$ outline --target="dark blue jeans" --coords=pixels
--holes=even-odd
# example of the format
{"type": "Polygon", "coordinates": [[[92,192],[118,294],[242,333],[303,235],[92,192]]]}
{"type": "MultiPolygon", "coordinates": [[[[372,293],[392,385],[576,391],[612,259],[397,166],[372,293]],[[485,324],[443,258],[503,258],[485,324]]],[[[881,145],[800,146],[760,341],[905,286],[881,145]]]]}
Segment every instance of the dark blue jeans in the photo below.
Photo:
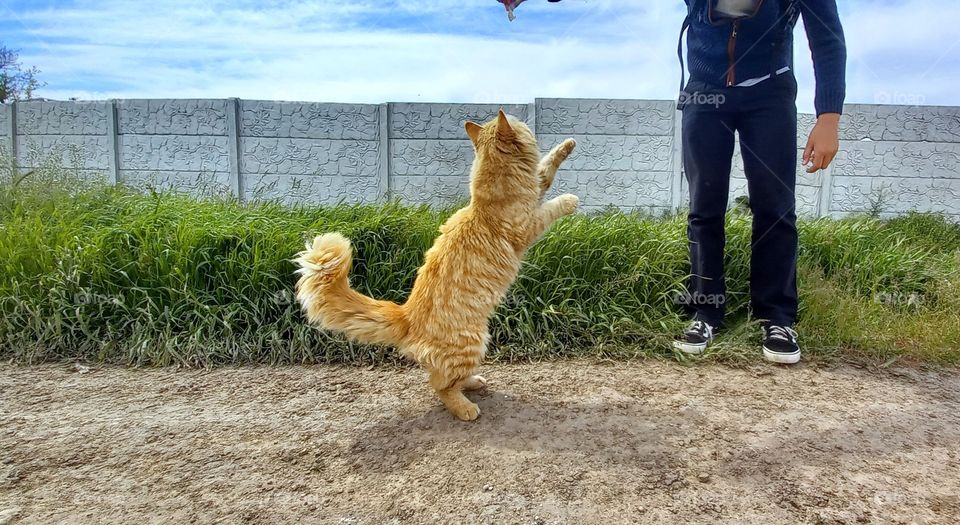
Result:
{"type": "Polygon", "coordinates": [[[724,218],[727,209],[731,166],[735,143],[734,131],[739,133],[741,150],[748,186],[750,207],[753,218],[752,230],[750,282],[752,312],[754,317],[774,324],[792,326],[796,320],[798,306],[796,276],[798,237],[796,225],[795,196],[797,161],[797,84],[792,72],[787,72],[754,86],[711,89],[690,81],[681,97],[683,165],[689,189],[688,237],[691,275],[688,282],[687,304],[695,318],[717,326],[722,324],[725,312],[726,294],[724,267],[724,218]]]}

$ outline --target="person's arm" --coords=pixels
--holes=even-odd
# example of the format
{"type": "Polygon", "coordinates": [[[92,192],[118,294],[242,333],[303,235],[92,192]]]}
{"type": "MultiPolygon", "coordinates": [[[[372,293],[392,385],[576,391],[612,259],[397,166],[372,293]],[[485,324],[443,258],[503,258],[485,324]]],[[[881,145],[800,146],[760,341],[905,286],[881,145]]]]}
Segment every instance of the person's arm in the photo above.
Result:
{"type": "Polygon", "coordinates": [[[812,173],[829,166],[839,149],[839,123],[845,97],[846,85],[846,48],[843,30],[839,17],[836,0],[800,0],[799,5],[812,56],[816,82],[815,107],[817,115],[817,121],[807,142],[803,157],[804,166],[808,164],[807,172],[812,173]]]}

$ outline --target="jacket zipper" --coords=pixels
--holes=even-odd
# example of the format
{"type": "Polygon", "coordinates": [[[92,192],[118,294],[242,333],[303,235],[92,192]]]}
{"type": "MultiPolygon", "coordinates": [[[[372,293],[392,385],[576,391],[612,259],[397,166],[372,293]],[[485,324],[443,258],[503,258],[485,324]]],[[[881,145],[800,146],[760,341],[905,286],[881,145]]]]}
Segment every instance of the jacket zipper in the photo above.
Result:
{"type": "MultiPolygon", "coordinates": [[[[749,16],[732,21],[732,31],[729,39],[727,48],[729,64],[726,81],[726,85],[729,87],[735,86],[735,56],[736,42],[738,31],[740,21],[754,18],[760,11],[763,6],[765,0],[759,0],[753,14],[749,16]]],[[[713,14],[712,12],[713,2],[708,0],[707,7],[707,14],[709,22],[713,24],[713,14]]]]}
{"type": "Polygon", "coordinates": [[[731,87],[735,85],[735,57],[736,41],[738,33],[739,20],[733,21],[731,35],[728,41],[727,50],[729,62],[729,65],[727,73],[726,83],[727,87],[731,87]]]}

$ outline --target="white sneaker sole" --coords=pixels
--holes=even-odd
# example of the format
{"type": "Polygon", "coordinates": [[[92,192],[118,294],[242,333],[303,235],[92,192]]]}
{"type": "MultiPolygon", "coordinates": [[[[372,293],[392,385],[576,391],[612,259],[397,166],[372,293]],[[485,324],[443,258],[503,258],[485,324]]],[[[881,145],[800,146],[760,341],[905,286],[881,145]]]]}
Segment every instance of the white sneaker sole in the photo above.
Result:
{"type": "Polygon", "coordinates": [[[700,354],[706,349],[707,345],[706,343],[702,344],[696,344],[686,343],[678,341],[673,341],[673,347],[678,350],[684,353],[689,354],[700,354]]]}
{"type": "Polygon", "coordinates": [[[781,364],[797,364],[801,359],[801,353],[799,350],[793,353],[788,354],[771,351],[764,346],[763,349],[763,357],[769,362],[781,364]]]}

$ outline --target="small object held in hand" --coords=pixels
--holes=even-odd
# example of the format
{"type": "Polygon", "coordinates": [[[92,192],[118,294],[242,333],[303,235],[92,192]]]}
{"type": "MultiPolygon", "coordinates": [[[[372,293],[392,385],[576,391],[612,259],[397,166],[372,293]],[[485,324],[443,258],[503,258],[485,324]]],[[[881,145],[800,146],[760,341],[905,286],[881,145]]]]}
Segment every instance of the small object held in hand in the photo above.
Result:
{"type": "MultiPolygon", "coordinates": [[[[526,0],[496,0],[505,6],[508,16],[509,20],[511,21],[515,20],[516,16],[514,15],[514,11],[519,5],[526,0]]],[[[560,0],[548,0],[548,2],[555,3],[562,1],[560,0]]]]}
{"type": "Polygon", "coordinates": [[[497,0],[504,4],[506,10],[508,15],[508,19],[511,21],[515,20],[514,9],[520,5],[524,0],[497,0]]]}

